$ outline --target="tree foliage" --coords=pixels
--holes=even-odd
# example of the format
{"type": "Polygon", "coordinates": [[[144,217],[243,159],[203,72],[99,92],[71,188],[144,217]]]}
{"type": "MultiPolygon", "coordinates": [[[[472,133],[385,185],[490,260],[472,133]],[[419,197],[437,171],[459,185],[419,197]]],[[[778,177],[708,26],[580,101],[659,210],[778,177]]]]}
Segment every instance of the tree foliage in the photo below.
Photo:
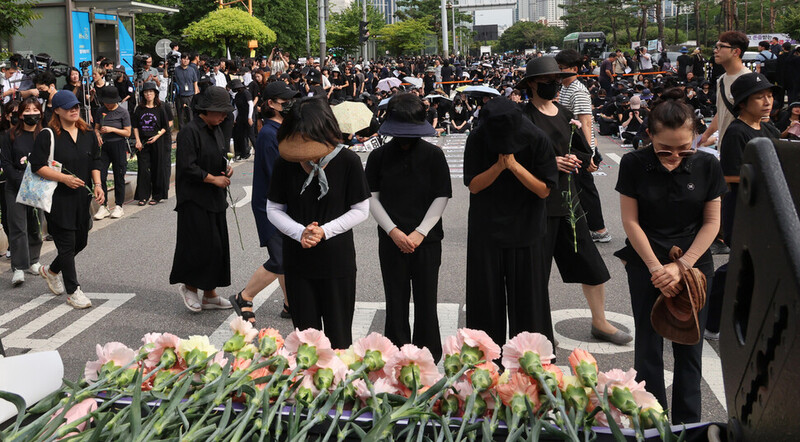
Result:
{"type": "Polygon", "coordinates": [[[417,53],[425,47],[425,37],[432,32],[426,21],[421,19],[409,19],[384,26],[378,38],[391,54],[398,55],[408,55],[417,53]]]}
{"type": "Polygon", "coordinates": [[[160,13],[138,15],[135,23],[136,43],[136,50],[140,52],[153,53],[156,43],[162,39],[167,39],[181,43],[182,51],[189,50],[180,32],[190,24],[200,19],[217,8],[216,3],[209,1],[175,0],[143,0],[144,2],[177,8],[181,12],[174,14],[166,14],[160,13]]]}
{"type": "MultiPolygon", "coordinates": [[[[305,0],[253,0],[254,16],[259,18],[271,29],[276,33],[277,37],[276,45],[280,47],[284,52],[289,52],[292,57],[306,56],[306,17],[305,0]]],[[[309,6],[309,18],[312,55],[318,53],[319,40],[317,0],[308,0],[309,6]]],[[[261,45],[261,53],[269,54],[271,48],[267,48],[261,45]]]]}
{"type": "Polygon", "coordinates": [[[0,40],[7,40],[12,36],[17,35],[20,29],[31,25],[32,22],[41,16],[34,12],[33,7],[37,2],[34,0],[3,0],[0,10],[0,40]]]}
{"type": "Polygon", "coordinates": [[[251,16],[243,10],[235,8],[225,8],[211,12],[204,18],[187,26],[183,32],[189,42],[211,53],[218,55],[224,55],[226,47],[235,48],[241,50],[246,48],[249,40],[258,40],[261,46],[269,45],[275,42],[277,38],[276,34],[259,19],[251,16]]]}
{"type": "Polygon", "coordinates": [[[785,12],[779,16],[776,25],[778,31],[786,33],[796,40],[800,40],[800,5],[794,5],[794,6],[787,8],[785,12]]]}
{"type": "Polygon", "coordinates": [[[538,23],[524,21],[520,21],[506,29],[498,41],[497,48],[502,51],[510,50],[521,51],[527,48],[537,48],[541,49],[560,45],[563,40],[564,35],[561,29],[538,23]]]}
{"type": "MultiPolygon", "coordinates": [[[[430,32],[436,33],[439,39],[437,45],[437,52],[441,45],[442,18],[441,11],[441,0],[397,0],[397,11],[395,15],[399,20],[404,21],[413,19],[422,21],[426,23],[430,32]]],[[[454,19],[457,25],[460,22],[472,22],[472,15],[456,11],[454,19]]],[[[447,15],[448,19],[448,25],[452,24],[453,16],[453,10],[449,10],[447,15]]]]}
{"type": "MultiPolygon", "coordinates": [[[[340,48],[344,50],[345,54],[353,54],[359,49],[359,24],[362,18],[362,5],[353,1],[350,6],[339,13],[332,13],[327,24],[327,43],[330,48],[340,48]]],[[[376,8],[370,4],[367,4],[367,20],[369,24],[368,28],[371,36],[379,35],[385,24],[385,20],[382,13],[376,8]]]]}

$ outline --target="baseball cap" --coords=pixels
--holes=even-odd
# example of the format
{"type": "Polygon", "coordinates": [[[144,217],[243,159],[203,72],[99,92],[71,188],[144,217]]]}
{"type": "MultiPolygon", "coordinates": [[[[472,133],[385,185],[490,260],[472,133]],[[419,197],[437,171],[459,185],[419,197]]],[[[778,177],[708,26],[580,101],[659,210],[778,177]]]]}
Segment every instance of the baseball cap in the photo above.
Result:
{"type": "Polygon", "coordinates": [[[285,82],[281,81],[268,83],[268,84],[264,91],[264,95],[265,99],[279,98],[282,99],[289,99],[296,98],[300,96],[299,92],[295,90],[290,88],[285,82]]]}
{"type": "Polygon", "coordinates": [[[51,101],[53,108],[70,109],[80,104],[77,98],[73,92],[68,90],[59,90],[53,97],[51,101]]]}

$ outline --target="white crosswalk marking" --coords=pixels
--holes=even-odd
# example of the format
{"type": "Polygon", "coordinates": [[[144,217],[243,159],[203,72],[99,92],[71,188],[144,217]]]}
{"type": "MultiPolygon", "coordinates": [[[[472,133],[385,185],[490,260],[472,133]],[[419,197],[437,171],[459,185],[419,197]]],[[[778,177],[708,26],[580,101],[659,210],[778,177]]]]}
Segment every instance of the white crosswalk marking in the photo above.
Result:
{"type": "Polygon", "coordinates": [[[605,157],[610,159],[616,163],[616,164],[620,164],[621,160],[621,157],[618,155],[614,153],[608,153],[604,155],[605,157]]]}
{"type": "MultiPolygon", "coordinates": [[[[50,337],[42,338],[32,338],[30,337],[68,313],[73,311],[72,307],[64,303],[64,297],[57,298],[48,294],[42,295],[5,314],[0,317],[0,327],[26,313],[42,306],[52,300],[57,300],[58,304],[47,312],[40,315],[3,338],[3,345],[7,348],[14,348],[29,349],[34,352],[56,350],[64,344],[99,321],[108,314],[137,295],[133,293],[84,293],[87,297],[94,301],[101,300],[107,300],[99,305],[87,310],[85,314],[50,337]]],[[[0,328],[0,334],[7,329],[0,328]]]]}
{"type": "MultiPolygon", "coordinates": [[[[376,331],[382,334],[383,330],[373,330],[372,325],[377,311],[381,310],[385,310],[385,302],[356,302],[352,330],[353,339],[356,340],[364,337],[373,331],[376,331]]],[[[455,334],[458,327],[459,313],[459,304],[455,303],[438,303],[437,310],[440,332],[442,338],[455,334]]],[[[409,304],[409,323],[412,330],[414,325],[414,303],[409,304]]]]}
{"type": "MultiPolygon", "coordinates": [[[[210,342],[218,348],[222,348],[223,344],[231,337],[232,333],[230,329],[230,324],[237,316],[235,312],[232,312],[209,337],[210,342]]],[[[279,286],[278,280],[275,280],[269,285],[255,296],[253,303],[253,311],[257,311],[260,306],[268,300],[279,286]]]]}
{"type": "MultiPolygon", "coordinates": [[[[252,186],[243,186],[243,189],[245,193],[245,196],[240,198],[234,205],[237,209],[238,208],[250,203],[252,200],[252,186]]],[[[236,195],[234,195],[234,198],[236,198],[236,195]]]]}

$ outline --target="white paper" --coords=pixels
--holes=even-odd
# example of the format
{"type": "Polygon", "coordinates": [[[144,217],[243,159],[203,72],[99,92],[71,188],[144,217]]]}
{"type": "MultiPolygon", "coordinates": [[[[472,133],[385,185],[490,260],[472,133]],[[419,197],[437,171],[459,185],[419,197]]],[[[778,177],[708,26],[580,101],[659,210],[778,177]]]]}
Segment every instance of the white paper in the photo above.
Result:
{"type": "MultiPolygon", "coordinates": [[[[5,391],[17,394],[23,397],[28,408],[33,405],[61,387],[64,370],[62,359],[57,351],[48,351],[32,353],[4,358],[0,358],[0,391],[5,391]]],[[[0,399],[0,424],[17,415],[17,408],[10,402],[0,399]]]]}

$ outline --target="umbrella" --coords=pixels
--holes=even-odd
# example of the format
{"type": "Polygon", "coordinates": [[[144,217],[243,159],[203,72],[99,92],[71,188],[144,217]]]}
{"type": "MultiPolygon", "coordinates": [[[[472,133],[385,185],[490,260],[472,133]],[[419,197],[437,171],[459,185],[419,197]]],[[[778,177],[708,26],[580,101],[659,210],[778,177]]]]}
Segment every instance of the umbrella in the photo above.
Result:
{"type": "Polygon", "coordinates": [[[359,102],[345,101],[337,105],[332,106],[332,110],[339,124],[340,130],[345,134],[352,134],[370,126],[373,115],[372,111],[363,103],[359,102]]]}
{"type": "Polygon", "coordinates": [[[482,63],[481,66],[489,68],[492,68],[492,65],[488,63],[482,63]]]}
{"type": "Polygon", "coordinates": [[[403,81],[410,84],[416,88],[422,88],[423,86],[423,80],[419,78],[408,76],[403,78],[403,81]]]}
{"type": "Polygon", "coordinates": [[[388,106],[388,102],[390,101],[392,97],[390,97],[380,101],[378,105],[378,109],[382,110],[387,108],[386,107],[388,106]]]}
{"type": "Polygon", "coordinates": [[[468,94],[485,94],[498,96],[501,95],[500,92],[493,88],[486,86],[466,86],[462,91],[468,94]]]}
{"type": "Polygon", "coordinates": [[[463,85],[465,86],[461,86],[455,89],[456,92],[463,92],[466,88],[471,87],[468,85],[463,85]]]}
{"type": "Polygon", "coordinates": [[[379,81],[377,87],[378,90],[389,91],[394,87],[398,87],[403,83],[400,79],[393,77],[389,77],[379,81]]]}
{"type": "Polygon", "coordinates": [[[431,94],[424,97],[426,99],[432,100],[437,99],[444,99],[449,101],[453,101],[450,98],[442,95],[436,94],[431,94]]]}

